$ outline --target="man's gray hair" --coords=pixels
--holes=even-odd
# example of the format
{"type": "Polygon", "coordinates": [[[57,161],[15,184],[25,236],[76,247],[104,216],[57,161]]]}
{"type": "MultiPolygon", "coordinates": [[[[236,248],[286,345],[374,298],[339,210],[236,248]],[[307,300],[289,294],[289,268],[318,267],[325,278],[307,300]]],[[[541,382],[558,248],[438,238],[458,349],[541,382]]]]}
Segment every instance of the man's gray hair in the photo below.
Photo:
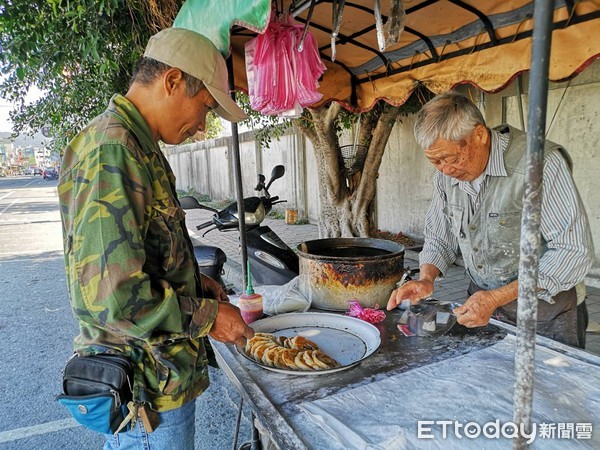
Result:
{"type": "Polygon", "coordinates": [[[440,138],[453,142],[457,142],[468,137],[477,125],[481,124],[485,125],[484,119],[480,111],[474,103],[463,95],[453,92],[448,92],[437,96],[424,105],[418,114],[414,127],[414,132],[417,143],[423,149],[428,149],[440,138]]]}
{"type": "MultiPolygon", "coordinates": [[[[141,57],[138,61],[131,79],[130,82],[130,87],[133,82],[139,82],[139,83],[147,86],[154,82],[161,74],[171,68],[171,66],[148,57],[141,57]]],[[[206,85],[200,80],[182,71],[182,77],[186,83],[186,95],[191,98],[195,97],[206,85]]]]}

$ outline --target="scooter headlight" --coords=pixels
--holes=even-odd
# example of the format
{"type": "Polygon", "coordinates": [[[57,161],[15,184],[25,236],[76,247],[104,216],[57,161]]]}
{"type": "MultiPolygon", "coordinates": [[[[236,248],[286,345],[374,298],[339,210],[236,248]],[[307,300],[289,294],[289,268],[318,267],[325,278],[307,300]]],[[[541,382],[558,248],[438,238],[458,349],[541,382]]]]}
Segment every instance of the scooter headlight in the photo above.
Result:
{"type": "Polygon", "coordinates": [[[264,205],[260,203],[254,212],[245,212],[245,223],[249,225],[260,224],[264,220],[266,213],[264,205]]]}
{"type": "Polygon", "coordinates": [[[259,259],[271,266],[279,269],[282,270],[286,269],[286,266],[279,259],[268,253],[258,250],[253,254],[259,259]]]}

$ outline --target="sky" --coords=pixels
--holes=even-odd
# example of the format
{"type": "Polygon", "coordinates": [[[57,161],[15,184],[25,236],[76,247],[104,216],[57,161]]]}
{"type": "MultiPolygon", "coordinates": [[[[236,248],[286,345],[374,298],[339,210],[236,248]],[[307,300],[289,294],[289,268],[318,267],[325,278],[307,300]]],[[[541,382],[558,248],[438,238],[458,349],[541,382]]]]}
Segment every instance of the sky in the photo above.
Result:
{"type": "MultiPolygon", "coordinates": [[[[12,132],[12,123],[9,118],[9,112],[14,108],[13,104],[12,104],[0,97],[0,132],[12,132]]],[[[34,86],[29,90],[28,94],[25,99],[27,103],[32,102],[36,100],[40,97],[41,91],[34,86]]]]}
{"type": "Polygon", "coordinates": [[[9,119],[9,111],[14,107],[1,98],[0,100],[0,132],[12,132],[12,124],[9,119]]]}

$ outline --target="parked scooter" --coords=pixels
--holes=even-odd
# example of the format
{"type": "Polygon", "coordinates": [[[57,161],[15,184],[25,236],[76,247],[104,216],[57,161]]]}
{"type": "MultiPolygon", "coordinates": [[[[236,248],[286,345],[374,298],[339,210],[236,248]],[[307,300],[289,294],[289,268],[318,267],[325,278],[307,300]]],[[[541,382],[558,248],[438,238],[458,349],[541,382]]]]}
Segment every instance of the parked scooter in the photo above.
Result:
{"type": "MultiPolygon", "coordinates": [[[[200,272],[218,282],[223,288],[227,294],[232,294],[236,293],[232,289],[228,288],[223,279],[224,271],[223,267],[227,259],[226,255],[223,250],[218,247],[199,244],[201,245],[194,245],[194,252],[198,267],[200,272]]],[[[186,196],[179,199],[182,209],[205,209],[217,212],[218,210],[200,204],[194,197],[186,196]]],[[[213,221],[202,224],[208,227],[213,221]]]]}
{"type": "MultiPolygon", "coordinates": [[[[246,242],[251,271],[254,282],[261,285],[284,285],[299,274],[299,262],[297,254],[280,239],[278,235],[267,226],[260,225],[271,210],[274,204],[285,202],[277,196],[271,197],[268,190],[274,180],[281,178],[285,173],[285,166],[279,165],[273,168],[269,182],[265,185],[265,176],[258,173],[258,184],[254,189],[259,192],[265,191],[261,197],[248,197],[244,199],[246,234],[246,242]]],[[[192,196],[181,197],[180,202],[183,209],[205,209],[214,212],[212,220],[197,226],[198,231],[213,226],[213,227],[205,231],[203,235],[215,229],[223,232],[237,230],[239,226],[239,218],[237,208],[237,201],[232,203],[222,210],[218,210],[201,204],[192,196]]]]}
{"type": "Polygon", "coordinates": [[[194,245],[194,252],[199,268],[200,272],[218,282],[223,288],[228,295],[236,293],[226,285],[222,277],[224,273],[223,267],[227,259],[226,254],[219,247],[204,245],[194,245]]]}

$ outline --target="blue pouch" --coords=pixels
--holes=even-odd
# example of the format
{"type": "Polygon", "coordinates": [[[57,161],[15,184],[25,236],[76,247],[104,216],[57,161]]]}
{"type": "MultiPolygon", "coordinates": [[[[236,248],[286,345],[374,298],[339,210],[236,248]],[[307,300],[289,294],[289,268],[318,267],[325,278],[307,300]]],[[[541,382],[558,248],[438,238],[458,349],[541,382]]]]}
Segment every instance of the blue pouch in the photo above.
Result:
{"type": "Polygon", "coordinates": [[[76,354],[67,361],[63,373],[63,393],[56,397],[59,403],[65,406],[78,423],[92,430],[106,434],[112,434],[130,429],[130,423],[121,426],[128,414],[128,403],[133,400],[132,392],[134,364],[123,355],[107,354],[101,354],[81,357],[76,354]]]}
{"type": "MultiPolygon", "coordinates": [[[[75,396],[61,395],[57,396],[58,402],[65,406],[69,411],[76,421],[88,429],[105,434],[111,434],[115,432],[127,414],[127,410],[126,405],[117,405],[115,397],[112,393],[101,393],[99,394],[84,396],[75,396]]],[[[129,424],[122,430],[126,432],[129,428],[129,424]]]]}

